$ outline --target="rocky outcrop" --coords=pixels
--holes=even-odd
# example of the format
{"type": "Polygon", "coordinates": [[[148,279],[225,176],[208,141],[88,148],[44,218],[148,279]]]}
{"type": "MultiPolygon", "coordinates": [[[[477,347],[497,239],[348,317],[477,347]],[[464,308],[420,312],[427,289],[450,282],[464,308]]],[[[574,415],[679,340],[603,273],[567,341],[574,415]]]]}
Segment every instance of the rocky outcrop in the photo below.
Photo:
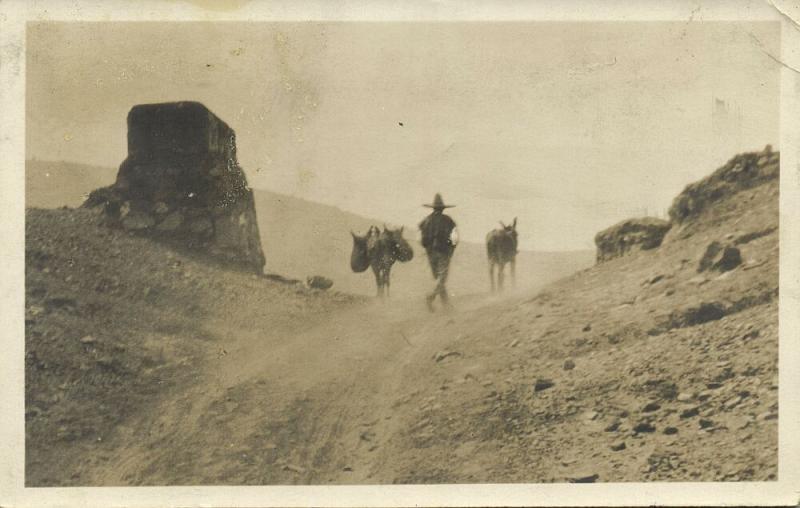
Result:
{"type": "Polygon", "coordinates": [[[669,211],[669,216],[672,222],[679,225],[685,223],[711,207],[714,203],[739,191],[757,186],[767,181],[779,178],[779,152],[773,152],[771,146],[767,145],[762,152],[745,153],[737,155],[731,159],[723,166],[707,177],[689,185],[674,199],[669,211]]]}
{"type": "MultiPolygon", "coordinates": [[[[598,263],[622,256],[633,249],[642,250],[652,249],[660,246],[669,231],[668,243],[675,236],[682,237],[691,236],[696,229],[695,225],[703,222],[695,220],[703,214],[710,213],[714,224],[719,221],[719,212],[715,210],[715,205],[738,192],[756,187],[779,177],[780,156],[778,152],[773,152],[771,145],[767,145],[763,151],[739,154],[707,177],[689,185],[674,199],[669,211],[670,222],[648,217],[623,221],[598,233],[595,238],[597,249],[596,259],[598,263]]],[[[772,229],[743,235],[729,245],[713,244],[709,246],[702,259],[698,271],[712,269],[725,272],[741,264],[741,253],[734,245],[748,242],[770,233],[772,229]]]]}
{"type": "Polygon", "coordinates": [[[261,274],[265,261],[261,245],[252,191],[237,160],[235,133],[229,126],[197,101],[134,106],[128,116],[128,158],[121,164],[115,184],[91,192],[83,207],[101,207],[111,225],[149,236],[177,247],[198,253],[228,266],[261,274]]]}
{"type": "Polygon", "coordinates": [[[633,250],[646,250],[658,247],[671,226],[669,222],[656,218],[646,217],[641,218],[625,220],[598,233],[595,237],[595,243],[597,247],[596,259],[599,263],[622,256],[633,250]]]}

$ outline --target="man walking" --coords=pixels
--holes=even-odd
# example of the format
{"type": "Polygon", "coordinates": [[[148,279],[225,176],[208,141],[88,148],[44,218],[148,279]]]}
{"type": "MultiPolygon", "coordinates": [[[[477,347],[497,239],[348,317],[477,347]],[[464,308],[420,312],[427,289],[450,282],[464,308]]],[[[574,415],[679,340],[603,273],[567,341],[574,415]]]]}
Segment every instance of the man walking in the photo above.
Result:
{"type": "Polygon", "coordinates": [[[422,245],[427,254],[433,275],[436,281],[436,285],[433,292],[426,296],[426,302],[430,311],[434,311],[433,304],[437,294],[445,307],[449,307],[448,293],[445,286],[448,275],[450,261],[458,241],[458,236],[455,221],[443,212],[444,209],[453,207],[455,205],[445,205],[441,196],[437,193],[432,204],[422,205],[433,209],[432,213],[425,218],[419,225],[422,238],[422,245]]]}

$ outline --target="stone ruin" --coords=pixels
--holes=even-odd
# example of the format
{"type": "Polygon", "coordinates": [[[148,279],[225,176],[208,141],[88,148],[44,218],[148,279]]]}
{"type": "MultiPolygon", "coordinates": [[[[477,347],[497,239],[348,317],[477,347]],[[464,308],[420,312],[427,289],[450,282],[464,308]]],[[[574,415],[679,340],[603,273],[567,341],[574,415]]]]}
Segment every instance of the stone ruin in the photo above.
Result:
{"type": "Polygon", "coordinates": [[[235,132],[203,105],[196,102],[175,102],[158,104],[137,105],[128,113],[128,156],[119,168],[116,181],[113,185],[92,191],[83,207],[102,207],[106,220],[112,225],[136,232],[210,258],[226,266],[262,274],[265,262],[255,211],[253,193],[237,160],[235,132]]]}

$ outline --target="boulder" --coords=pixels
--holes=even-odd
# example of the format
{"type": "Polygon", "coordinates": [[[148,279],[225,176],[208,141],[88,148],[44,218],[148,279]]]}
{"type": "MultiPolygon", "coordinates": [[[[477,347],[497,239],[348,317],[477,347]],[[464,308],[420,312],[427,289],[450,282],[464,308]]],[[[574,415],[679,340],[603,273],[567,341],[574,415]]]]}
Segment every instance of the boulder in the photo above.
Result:
{"type": "Polygon", "coordinates": [[[597,247],[596,258],[598,264],[624,255],[632,251],[653,249],[659,247],[664,237],[671,227],[669,222],[651,217],[645,217],[625,220],[598,233],[595,237],[595,243],[597,247]]]}
{"type": "Polygon", "coordinates": [[[330,289],[333,285],[333,281],[325,277],[316,275],[317,276],[311,276],[307,278],[307,285],[311,288],[325,290],[330,289]]]}
{"type": "Polygon", "coordinates": [[[534,386],[534,392],[539,392],[550,388],[554,386],[554,382],[549,379],[540,378],[535,381],[534,386]]]}
{"type": "Polygon", "coordinates": [[[121,164],[114,185],[93,191],[83,206],[103,209],[107,224],[152,237],[180,249],[189,250],[230,267],[261,274],[265,263],[257,221],[252,191],[237,160],[235,133],[229,126],[198,102],[174,102],[133,106],[128,115],[128,156],[121,164]]]}
{"type": "Polygon", "coordinates": [[[708,270],[714,270],[722,272],[726,272],[735,268],[742,263],[741,251],[736,247],[730,244],[726,245],[716,241],[712,241],[707,247],[699,263],[697,271],[702,272],[708,270]]]}

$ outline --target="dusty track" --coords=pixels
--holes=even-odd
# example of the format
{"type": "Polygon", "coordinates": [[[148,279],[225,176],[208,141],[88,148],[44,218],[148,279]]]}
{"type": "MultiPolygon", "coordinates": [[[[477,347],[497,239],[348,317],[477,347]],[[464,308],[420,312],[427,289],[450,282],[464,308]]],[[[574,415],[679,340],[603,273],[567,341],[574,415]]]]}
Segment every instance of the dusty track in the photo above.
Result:
{"type": "Polygon", "coordinates": [[[100,485],[151,484],[328,483],[363,483],[392,481],[381,475],[382,466],[389,458],[381,446],[397,429],[397,409],[392,407],[408,380],[402,378],[403,370],[443,339],[428,332],[438,324],[453,322],[487,303],[482,299],[461,302],[459,310],[444,314],[430,314],[419,301],[397,300],[364,304],[326,317],[320,323],[298,329],[271,326],[254,317],[251,329],[232,329],[225,320],[207,324],[208,328],[222,337],[223,352],[211,350],[204,363],[207,367],[177,399],[167,398],[154,410],[121,428],[113,459],[92,473],[87,483],[100,485]]]}

